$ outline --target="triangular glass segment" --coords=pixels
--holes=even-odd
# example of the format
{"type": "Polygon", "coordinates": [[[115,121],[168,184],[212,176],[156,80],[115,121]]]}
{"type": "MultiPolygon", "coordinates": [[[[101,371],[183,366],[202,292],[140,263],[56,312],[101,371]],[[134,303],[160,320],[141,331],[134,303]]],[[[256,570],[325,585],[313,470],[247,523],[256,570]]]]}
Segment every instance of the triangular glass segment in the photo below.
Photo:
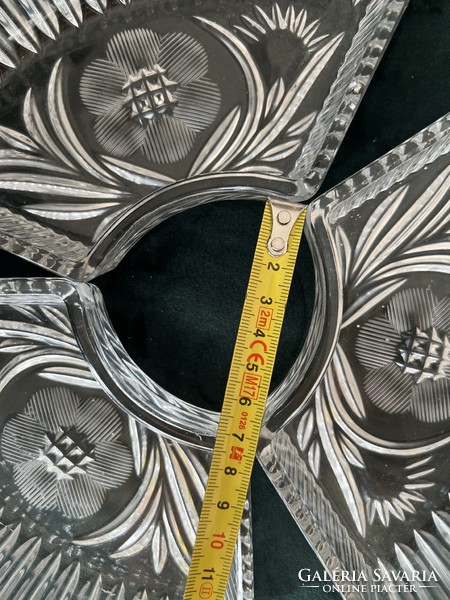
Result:
{"type": "Polygon", "coordinates": [[[0,8],[0,190],[0,246],[60,274],[84,281],[114,267],[131,246],[157,222],[188,207],[216,199],[263,198],[269,195],[295,200],[310,199],[323,178],[407,2],[400,0],[340,0],[279,3],[264,0],[257,4],[239,1],[153,2],[146,0],[9,0],[0,8]]]}
{"type": "Polygon", "coordinates": [[[289,509],[329,571],[336,571],[335,587],[345,597],[358,599],[417,598],[432,600],[450,597],[450,584],[446,567],[449,553],[450,515],[449,511],[450,375],[450,122],[448,115],[314,202],[310,208],[309,239],[318,263],[315,318],[308,342],[290,375],[275,393],[269,406],[267,426],[261,444],[260,461],[289,509]],[[318,384],[313,394],[307,382],[315,377],[318,384]]]}
{"type": "MultiPolygon", "coordinates": [[[[98,291],[87,284],[73,284],[60,279],[0,280],[0,532],[0,571],[2,600],[182,600],[212,453],[206,447],[193,447],[174,436],[164,435],[155,427],[145,427],[118,407],[112,387],[107,390],[102,386],[99,361],[104,360],[103,370],[113,365],[127,390],[140,387],[145,376],[130,361],[111,332],[105,328],[98,331],[99,341],[109,360],[97,353],[93,364],[84,353],[83,343],[92,320],[104,318],[98,291]]],[[[226,600],[245,600],[253,597],[252,548],[250,506],[246,505],[226,596],[226,600]]],[[[172,399],[160,400],[160,414],[170,413],[172,399]]]]}

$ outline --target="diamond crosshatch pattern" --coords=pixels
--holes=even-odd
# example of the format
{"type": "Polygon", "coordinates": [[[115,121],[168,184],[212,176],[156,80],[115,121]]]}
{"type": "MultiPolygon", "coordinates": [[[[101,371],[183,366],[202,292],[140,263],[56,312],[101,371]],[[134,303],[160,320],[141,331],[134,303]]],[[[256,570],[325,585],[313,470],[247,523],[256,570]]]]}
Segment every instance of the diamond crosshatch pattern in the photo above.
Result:
{"type": "Polygon", "coordinates": [[[450,366],[450,344],[448,339],[445,335],[441,337],[438,332],[434,327],[425,332],[416,327],[404,336],[403,342],[399,348],[399,352],[402,360],[397,363],[401,366],[404,372],[412,374],[418,384],[425,379],[435,380],[445,377],[445,372],[450,366]]]}
{"type": "Polygon", "coordinates": [[[130,76],[129,80],[123,88],[127,93],[124,103],[130,109],[132,117],[138,121],[141,125],[145,125],[145,120],[151,120],[169,111],[178,103],[172,94],[177,90],[178,86],[177,82],[169,80],[166,76],[166,70],[155,64],[153,70],[141,69],[136,76],[130,76]]]}
{"type": "Polygon", "coordinates": [[[58,478],[73,478],[74,475],[85,475],[87,465],[95,460],[94,455],[95,446],[88,442],[85,435],[80,436],[74,427],[65,428],[59,427],[57,433],[49,432],[45,432],[45,445],[42,458],[48,464],[49,468],[55,471],[58,478]]]}

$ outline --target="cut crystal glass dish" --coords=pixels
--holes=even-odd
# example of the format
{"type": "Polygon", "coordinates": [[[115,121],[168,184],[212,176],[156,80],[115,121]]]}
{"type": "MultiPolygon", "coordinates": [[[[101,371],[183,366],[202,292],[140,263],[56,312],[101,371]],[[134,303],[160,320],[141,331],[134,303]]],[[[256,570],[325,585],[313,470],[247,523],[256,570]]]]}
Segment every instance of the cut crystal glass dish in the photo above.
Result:
{"type": "MultiPolygon", "coordinates": [[[[110,392],[101,386],[82,351],[88,323],[83,313],[96,310],[95,290],[88,284],[77,284],[55,279],[2,279],[0,283],[0,587],[2,600],[174,600],[182,599],[210,461],[210,451],[193,447],[142,425],[119,409],[110,392]]],[[[253,597],[250,515],[246,507],[226,597],[230,600],[245,600],[253,597]]],[[[118,367],[125,361],[118,346],[104,331],[103,345],[110,346],[118,367]]],[[[130,367],[123,363],[122,374],[130,367]]]]}
{"type": "Polygon", "coordinates": [[[0,246],[60,274],[84,281],[114,267],[131,246],[154,225],[171,214],[212,199],[264,198],[268,195],[295,200],[310,198],[324,177],[364,91],[407,2],[403,0],[337,0],[286,4],[263,0],[258,5],[238,0],[158,3],[147,0],[7,0],[0,9],[0,246]]]}
{"type": "MultiPolygon", "coordinates": [[[[296,201],[310,198],[321,182],[406,3],[398,0],[338,0],[295,3],[197,2],[157,4],[138,0],[9,0],[0,7],[0,141],[0,246],[60,274],[84,281],[114,267],[136,241],[162,219],[202,202],[275,196],[296,201]]],[[[423,599],[448,598],[448,491],[446,464],[450,364],[448,286],[448,121],[442,120],[313,204],[307,233],[315,258],[318,284],[317,305],[309,339],[285,383],[271,396],[260,454],[267,473],[328,569],[433,570],[438,583],[411,596],[423,599]]],[[[61,600],[71,592],[73,600],[173,600],[181,598],[218,420],[217,414],[190,406],[159,387],[130,360],[113,331],[95,286],[39,279],[0,281],[0,449],[1,463],[0,588],[6,600],[61,600]]],[[[249,508],[244,519],[227,597],[231,600],[253,597],[249,508]]],[[[376,590],[364,598],[389,598],[376,590]]]]}
{"type": "MultiPolygon", "coordinates": [[[[330,362],[314,394],[306,403],[299,402],[301,370],[297,364],[269,403],[267,425],[260,444],[260,460],[283,500],[329,571],[337,572],[335,585],[345,598],[370,600],[392,598],[431,600],[449,598],[450,514],[449,509],[450,373],[450,118],[448,115],[314,202],[310,207],[308,235],[315,251],[318,293],[316,312],[336,338],[330,362]],[[342,579],[342,570],[354,575],[352,580],[342,579]],[[365,579],[357,579],[360,572],[369,582],[361,592],[365,579]]],[[[313,329],[309,343],[316,343],[313,329]]]]}

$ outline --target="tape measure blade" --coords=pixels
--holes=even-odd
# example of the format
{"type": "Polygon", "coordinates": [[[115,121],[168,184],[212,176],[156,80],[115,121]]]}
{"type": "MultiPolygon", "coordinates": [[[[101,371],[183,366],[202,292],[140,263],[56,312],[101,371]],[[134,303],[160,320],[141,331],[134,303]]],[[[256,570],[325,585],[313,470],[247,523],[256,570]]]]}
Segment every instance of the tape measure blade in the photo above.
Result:
{"type": "MultiPolygon", "coordinates": [[[[256,247],[225,393],[210,470],[185,592],[184,600],[223,600],[228,581],[247,495],[276,355],[288,296],[305,219],[305,211],[299,215],[291,231],[287,252],[283,256],[273,257],[266,248],[272,231],[272,207],[267,201],[256,247]]],[[[283,207],[284,211],[292,207],[288,205],[283,207]]]]}

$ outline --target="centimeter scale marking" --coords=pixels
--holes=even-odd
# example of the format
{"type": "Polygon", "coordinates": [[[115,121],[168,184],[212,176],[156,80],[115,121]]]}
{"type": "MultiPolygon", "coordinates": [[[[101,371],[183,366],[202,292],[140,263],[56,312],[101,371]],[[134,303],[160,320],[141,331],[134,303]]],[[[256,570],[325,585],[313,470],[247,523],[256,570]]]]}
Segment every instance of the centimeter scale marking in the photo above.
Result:
{"type": "Polygon", "coordinates": [[[280,256],[273,256],[268,249],[268,242],[273,231],[273,214],[271,204],[267,201],[259,234],[230,370],[210,470],[185,592],[183,600],[223,600],[226,590],[246,499],[281,331],[286,305],[306,216],[306,209],[285,204],[282,213],[291,217],[294,223],[290,232],[287,251],[280,256]]]}

